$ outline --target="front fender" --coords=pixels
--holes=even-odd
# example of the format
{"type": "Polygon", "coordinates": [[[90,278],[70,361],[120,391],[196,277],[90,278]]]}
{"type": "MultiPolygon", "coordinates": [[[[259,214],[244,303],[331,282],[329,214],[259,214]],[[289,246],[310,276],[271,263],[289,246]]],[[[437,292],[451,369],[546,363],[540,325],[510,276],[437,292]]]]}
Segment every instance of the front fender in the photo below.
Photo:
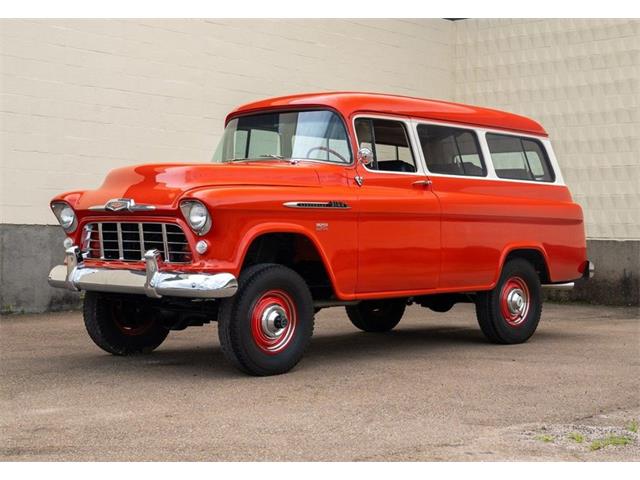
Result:
{"type": "Polygon", "coordinates": [[[353,297],[357,273],[357,227],[356,214],[353,209],[341,210],[303,209],[289,208],[284,205],[289,201],[324,200],[323,194],[335,198],[343,198],[335,194],[306,187],[286,188],[254,187],[233,187],[190,192],[189,198],[196,198],[206,204],[212,216],[213,226],[205,238],[211,245],[204,259],[211,270],[228,271],[238,276],[250,246],[255,239],[264,234],[277,233],[299,234],[308,239],[318,252],[337,296],[341,299],[353,297]],[[320,223],[328,228],[319,228],[320,223]]]}
{"type": "Polygon", "coordinates": [[[303,236],[310,240],[318,252],[331,281],[335,286],[336,280],[334,272],[328,257],[321,243],[313,231],[311,231],[299,224],[282,222],[275,222],[256,225],[249,229],[243,237],[239,244],[238,254],[234,262],[241,266],[243,264],[250,246],[256,238],[264,234],[277,233],[285,233],[298,234],[303,236]]]}

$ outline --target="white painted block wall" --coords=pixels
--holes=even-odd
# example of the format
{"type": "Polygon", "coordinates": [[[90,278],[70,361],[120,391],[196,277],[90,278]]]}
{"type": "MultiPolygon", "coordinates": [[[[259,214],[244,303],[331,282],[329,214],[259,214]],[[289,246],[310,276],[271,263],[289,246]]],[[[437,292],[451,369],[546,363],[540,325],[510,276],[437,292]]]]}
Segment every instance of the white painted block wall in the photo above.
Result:
{"type": "Polygon", "coordinates": [[[127,164],[154,162],[209,162],[221,132],[225,115],[238,104],[271,96],[327,90],[364,90],[451,99],[453,88],[451,47],[453,38],[451,22],[438,19],[419,20],[0,20],[0,223],[21,224],[55,224],[55,219],[47,207],[52,196],[63,191],[97,187],[110,169],[127,164]]]}
{"type": "Polygon", "coordinates": [[[109,169],[126,164],[152,162],[208,161],[217,142],[225,114],[236,105],[264,97],[301,92],[329,90],[375,91],[453,100],[508,110],[535,118],[549,130],[565,175],[575,197],[583,206],[590,238],[640,239],[640,20],[438,20],[382,20],[0,20],[0,224],[55,224],[47,205],[52,196],[62,191],[97,187],[109,169]]]}
{"type": "Polygon", "coordinates": [[[636,19],[604,20],[577,19],[565,20],[474,20],[455,22],[456,34],[454,72],[456,101],[489,106],[530,116],[542,123],[549,133],[564,174],[575,198],[584,208],[587,233],[590,238],[619,239],[640,239],[640,21],[636,19]]]}

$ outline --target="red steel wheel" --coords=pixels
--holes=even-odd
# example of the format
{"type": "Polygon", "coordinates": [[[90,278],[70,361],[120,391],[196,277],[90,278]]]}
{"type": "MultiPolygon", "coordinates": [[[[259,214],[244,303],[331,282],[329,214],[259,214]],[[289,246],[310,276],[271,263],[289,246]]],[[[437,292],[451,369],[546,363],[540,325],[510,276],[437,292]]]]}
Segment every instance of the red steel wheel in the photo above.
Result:
{"type": "Polygon", "coordinates": [[[314,307],[311,293],[304,279],[295,271],[283,265],[265,263],[248,266],[241,274],[238,281],[238,290],[235,295],[221,301],[218,314],[218,334],[222,351],[226,359],[243,372],[260,376],[282,374],[292,369],[300,360],[312,337],[314,322],[314,307]]]}
{"type": "Polygon", "coordinates": [[[501,290],[499,299],[500,311],[505,321],[512,327],[520,327],[526,319],[530,306],[530,296],[529,289],[526,282],[521,278],[517,276],[512,276],[505,281],[501,290]]]}
{"type": "Polygon", "coordinates": [[[536,330],[540,320],[542,309],[542,301],[540,279],[537,271],[529,261],[521,258],[513,258],[505,263],[495,288],[489,291],[484,291],[476,293],[476,312],[479,325],[484,335],[492,342],[503,344],[513,344],[522,343],[528,340],[536,330]]]}
{"type": "Polygon", "coordinates": [[[286,349],[294,335],[297,324],[297,316],[295,304],[291,297],[285,292],[281,290],[269,290],[258,298],[252,309],[251,316],[251,330],[253,339],[260,350],[268,354],[274,355],[286,349]]]}
{"type": "Polygon", "coordinates": [[[170,331],[157,318],[157,312],[150,308],[144,306],[144,298],[132,296],[128,301],[113,295],[89,291],[85,295],[83,309],[83,317],[86,329],[90,337],[98,347],[114,355],[127,355],[139,353],[149,353],[163,343],[170,331]]]}
{"type": "Polygon", "coordinates": [[[110,312],[115,325],[121,333],[127,336],[137,336],[142,335],[149,331],[154,324],[154,318],[147,315],[144,315],[142,311],[133,305],[115,299],[110,305],[110,312]]]}

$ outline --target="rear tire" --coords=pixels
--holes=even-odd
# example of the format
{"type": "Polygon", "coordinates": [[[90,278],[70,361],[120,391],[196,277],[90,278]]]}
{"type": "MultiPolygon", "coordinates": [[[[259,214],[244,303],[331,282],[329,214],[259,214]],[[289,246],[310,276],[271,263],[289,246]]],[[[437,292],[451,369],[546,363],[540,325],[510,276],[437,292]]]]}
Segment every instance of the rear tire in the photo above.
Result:
{"type": "Polygon", "coordinates": [[[349,318],[353,325],[366,332],[378,333],[390,331],[399,323],[404,313],[406,306],[406,299],[396,299],[363,301],[355,305],[346,306],[346,311],[349,318]]]}
{"type": "Polygon", "coordinates": [[[496,287],[492,291],[478,293],[476,299],[476,313],[479,325],[483,333],[489,341],[501,344],[514,344],[526,342],[534,333],[540,320],[542,309],[542,304],[540,280],[533,266],[524,259],[514,259],[507,262],[504,267],[496,287]]]}
{"type": "Polygon", "coordinates": [[[129,300],[96,292],[86,292],[84,299],[83,310],[84,323],[89,336],[98,347],[111,354],[124,356],[139,353],[149,353],[162,344],[168,335],[169,330],[158,322],[152,309],[147,308],[139,303],[133,297],[129,300]]]}
{"type": "Polygon", "coordinates": [[[237,294],[221,302],[218,318],[218,334],[224,356],[238,369],[251,375],[262,376],[282,374],[290,370],[299,362],[311,339],[314,326],[314,308],[311,294],[303,278],[291,269],[277,264],[259,264],[249,268],[240,275],[237,294]]]}

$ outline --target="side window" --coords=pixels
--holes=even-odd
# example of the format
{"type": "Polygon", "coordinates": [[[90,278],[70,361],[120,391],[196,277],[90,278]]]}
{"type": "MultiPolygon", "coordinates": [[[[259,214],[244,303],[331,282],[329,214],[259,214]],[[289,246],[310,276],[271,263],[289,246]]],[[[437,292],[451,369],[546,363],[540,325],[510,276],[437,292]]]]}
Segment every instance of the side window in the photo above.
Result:
{"type": "Polygon", "coordinates": [[[327,111],[318,111],[314,112],[306,112],[304,121],[291,126],[296,128],[291,133],[290,146],[291,156],[326,161],[336,161],[351,158],[348,141],[342,121],[337,115],[327,111]],[[322,136],[318,138],[318,132],[322,132],[322,136]]]}
{"type": "Polygon", "coordinates": [[[534,181],[553,182],[555,177],[545,150],[540,141],[527,138],[500,134],[487,133],[486,137],[494,167],[498,177],[502,178],[534,181]]]}
{"type": "Polygon", "coordinates": [[[420,124],[417,128],[420,143],[429,171],[435,173],[470,176],[486,176],[487,172],[482,156],[476,134],[471,130],[443,126],[420,124]]]}
{"type": "Polygon", "coordinates": [[[374,161],[367,168],[374,170],[397,172],[417,172],[414,156],[412,153],[405,124],[399,121],[370,118],[358,118],[355,122],[355,127],[359,148],[370,148],[374,155],[374,161]]]}

